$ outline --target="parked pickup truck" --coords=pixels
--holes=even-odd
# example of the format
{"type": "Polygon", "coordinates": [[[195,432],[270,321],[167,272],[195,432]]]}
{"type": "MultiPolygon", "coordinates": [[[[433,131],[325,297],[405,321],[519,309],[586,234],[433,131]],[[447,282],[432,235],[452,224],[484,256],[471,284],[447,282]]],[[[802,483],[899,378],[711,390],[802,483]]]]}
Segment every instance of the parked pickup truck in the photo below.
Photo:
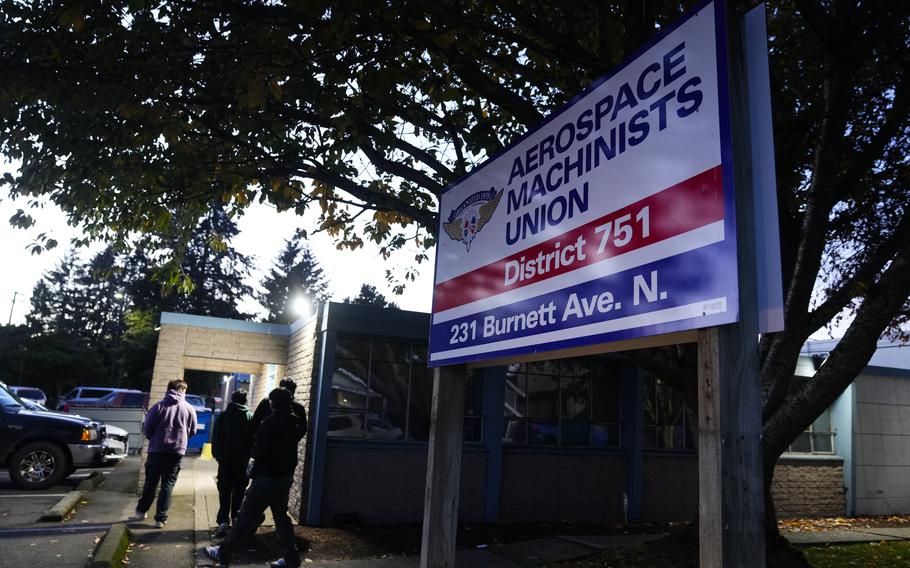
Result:
{"type": "Polygon", "coordinates": [[[105,461],[104,425],[83,417],[30,410],[8,390],[5,384],[0,383],[0,467],[6,467],[14,484],[23,489],[43,489],[58,483],[78,468],[101,465],[105,461]]]}

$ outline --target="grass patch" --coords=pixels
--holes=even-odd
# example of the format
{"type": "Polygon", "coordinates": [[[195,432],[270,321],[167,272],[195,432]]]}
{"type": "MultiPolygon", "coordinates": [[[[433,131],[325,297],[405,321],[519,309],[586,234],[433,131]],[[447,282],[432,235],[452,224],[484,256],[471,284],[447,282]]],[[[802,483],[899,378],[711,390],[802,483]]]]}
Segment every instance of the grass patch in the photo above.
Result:
{"type": "Polygon", "coordinates": [[[634,547],[609,549],[595,555],[576,560],[544,565],[544,568],[590,568],[594,567],[605,568],[689,568],[693,564],[689,561],[682,563],[668,555],[653,551],[644,545],[634,547]]]}
{"type": "Polygon", "coordinates": [[[910,541],[884,541],[880,542],[805,547],[801,549],[814,568],[854,568],[858,567],[871,568],[891,568],[910,567],[910,541]]]}

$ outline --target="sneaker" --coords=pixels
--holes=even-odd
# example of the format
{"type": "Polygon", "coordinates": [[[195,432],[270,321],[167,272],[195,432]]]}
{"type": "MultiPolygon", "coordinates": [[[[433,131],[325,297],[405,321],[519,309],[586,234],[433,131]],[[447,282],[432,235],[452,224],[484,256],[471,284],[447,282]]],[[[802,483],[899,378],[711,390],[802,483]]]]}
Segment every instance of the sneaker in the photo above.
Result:
{"type": "Polygon", "coordinates": [[[300,566],[300,563],[295,564],[291,564],[287,562],[284,558],[281,558],[269,564],[270,568],[296,568],[300,566]]]}
{"type": "Polygon", "coordinates": [[[166,521],[156,521],[154,526],[156,527],[154,528],[160,529],[164,527],[166,523],[166,521]]]}
{"type": "Polygon", "coordinates": [[[216,530],[216,535],[225,535],[229,532],[230,528],[230,525],[226,522],[224,522],[219,524],[216,530]]]}
{"type": "Polygon", "coordinates": [[[136,509],[134,515],[129,519],[132,521],[141,521],[146,519],[147,517],[147,512],[143,512],[138,509],[136,509]]]}
{"type": "Polygon", "coordinates": [[[211,559],[217,561],[215,562],[224,563],[220,556],[220,546],[216,545],[211,545],[204,548],[204,554],[211,559]]]}

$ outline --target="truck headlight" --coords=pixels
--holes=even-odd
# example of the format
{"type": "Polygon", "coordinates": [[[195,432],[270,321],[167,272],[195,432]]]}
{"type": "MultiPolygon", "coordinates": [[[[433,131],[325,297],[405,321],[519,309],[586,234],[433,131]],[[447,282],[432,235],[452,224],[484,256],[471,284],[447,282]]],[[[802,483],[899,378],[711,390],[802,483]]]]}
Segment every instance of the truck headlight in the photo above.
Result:
{"type": "Polygon", "coordinates": [[[96,428],[92,427],[85,427],[82,432],[81,439],[82,442],[93,442],[99,440],[100,437],[99,432],[96,428]]]}

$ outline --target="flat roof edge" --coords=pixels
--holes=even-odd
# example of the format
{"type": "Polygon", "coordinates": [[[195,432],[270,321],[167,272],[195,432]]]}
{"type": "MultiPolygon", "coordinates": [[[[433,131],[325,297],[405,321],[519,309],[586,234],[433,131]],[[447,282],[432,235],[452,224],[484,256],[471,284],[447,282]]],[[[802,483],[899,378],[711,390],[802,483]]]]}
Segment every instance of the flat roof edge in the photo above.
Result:
{"type": "Polygon", "coordinates": [[[226,318],[213,317],[169,312],[162,312],[160,320],[161,325],[181,325],[186,326],[261,334],[266,335],[289,336],[291,332],[290,325],[283,324],[251,322],[226,318]]]}

